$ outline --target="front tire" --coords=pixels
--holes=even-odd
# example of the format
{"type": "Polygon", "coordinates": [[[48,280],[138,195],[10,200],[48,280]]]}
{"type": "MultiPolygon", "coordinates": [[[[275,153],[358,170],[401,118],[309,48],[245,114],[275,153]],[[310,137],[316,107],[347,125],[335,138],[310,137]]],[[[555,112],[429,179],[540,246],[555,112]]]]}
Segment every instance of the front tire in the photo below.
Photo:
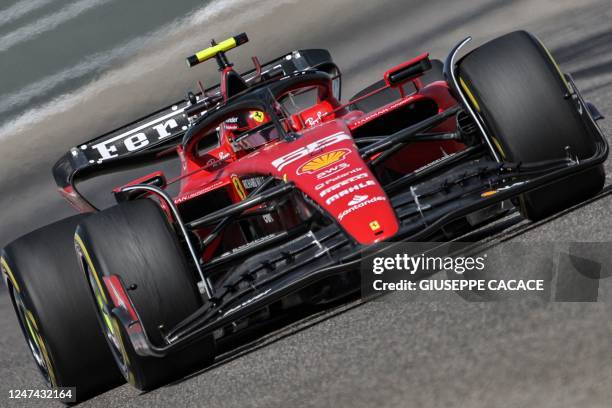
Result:
{"type": "MultiPolygon", "coordinates": [[[[585,127],[574,101],[567,97],[569,90],[561,71],[546,48],[532,35],[524,31],[517,31],[495,39],[470,52],[459,63],[459,82],[472,106],[482,118],[496,150],[504,161],[525,163],[565,158],[569,149],[570,155],[583,159],[593,155],[596,147],[595,140],[585,127]]],[[[603,187],[605,180],[603,164],[520,196],[519,200],[521,213],[530,220],[538,220],[596,195],[603,187]]]]}
{"type": "Polygon", "coordinates": [[[2,250],[0,262],[8,283],[9,291],[21,328],[39,369],[48,385],[55,387],[76,387],[76,401],[82,401],[121,384],[123,380],[113,361],[112,356],[105,341],[98,328],[95,307],[91,299],[87,282],[83,276],[74,253],[73,238],[76,226],[88,216],[79,215],[49,225],[17,239],[2,250]]]}
{"type": "Polygon", "coordinates": [[[214,358],[214,341],[212,336],[162,358],[141,356],[136,353],[122,325],[110,311],[114,306],[104,281],[105,276],[117,275],[126,287],[130,288],[129,296],[152,343],[158,346],[164,344],[162,332],[169,330],[203,304],[195,282],[196,277],[184,256],[176,236],[165,215],[154,201],[145,199],[121,204],[91,216],[79,224],[75,237],[77,251],[81,256],[83,269],[88,277],[93,295],[98,305],[99,320],[120,370],[128,382],[140,390],[149,390],[181,377],[194,369],[210,363],[214,358]]]}

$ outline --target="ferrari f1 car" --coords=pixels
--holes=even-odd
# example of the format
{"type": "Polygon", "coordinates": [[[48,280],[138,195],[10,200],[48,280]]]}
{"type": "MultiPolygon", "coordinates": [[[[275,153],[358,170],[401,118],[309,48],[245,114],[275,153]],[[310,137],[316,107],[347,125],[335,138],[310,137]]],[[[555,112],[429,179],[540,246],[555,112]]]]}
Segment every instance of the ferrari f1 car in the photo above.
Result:
{"type": "Polygon", "coordinates": [[[538,39],[521,30],[500,37],[459,56],[469,37],[453,48],[443,63],[424,54],[387,70],[381,79],[343,103],[340,94],[341,73],[326,50],[297,50],[263,65],[254,57],[255,70],[240,74],[234,70],[225,53],[248,40],[244,33],[212,46],[186,59],[190,67],[214,58],[221,72],[220,85],[188,94],[186,99],[120,129],[73,148],[55,164],[53,173],[61,194],[81,213],[21,237],[2,250],[2,269],[24,334],[43,376],[54,386],[76,386],[79,399],[86,399],[126,380],[139,389],[148,390],[213,361],[222,339],[238,338],[256,327],[296,308],[329,304],[355,294],[360,289],[359,261],[364,251],[381,241],[447,241],[503,216],[510,206],[530,220],[538,220],[596,195],[603,188],[608,145],[596,122],[602,115],[582,98],[570,75],[564,74],[538,39]],[[175,160],[181,173],[172,179],[159,170],[113,189],[116,205],[100,210],[79,192],[79,183],[105,173],[175,160]]]}

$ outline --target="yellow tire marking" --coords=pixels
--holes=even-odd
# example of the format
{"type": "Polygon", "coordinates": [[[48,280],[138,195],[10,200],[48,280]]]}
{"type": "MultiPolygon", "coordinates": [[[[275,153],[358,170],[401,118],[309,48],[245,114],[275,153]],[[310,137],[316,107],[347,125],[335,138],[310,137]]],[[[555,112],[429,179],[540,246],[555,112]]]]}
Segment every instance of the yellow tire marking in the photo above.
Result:
{"type": "Polygon", "coordinates": [[[46,365],[47,370],[52,386],[57,386],[57,382],[54,371],[53,366],[46,347],[46,344],[41,334],[40,334],[36,320],[33,315],[30,311],[26,309],[25,312],[26,320],[26,324],[31,335],[37,346],[41,352],[46,365]]]}
{"type": "Polygon", "coordinates": [[[11,269],[6,261],[3,257],[0,257],[0,264],[2,269],[7,276],[9,280],[13,286],[17,291],[18,292],[20,292],[20,288],[18,283],[17,282],[11,269]]]}
{"type": "Polygon", "coordinates": [[[37,325],[32,313],[28,310],[26,308],[26,317],[31,320],[32,324],[33,324],[34,328],[38,333],[39,330],[38,325],[37,325]]]}
{"type": "MultiPolygon", "coordinates": [[[[26,319],[25,324],[33,340],[43,356],[52,386],[57,386],[57,382],[51,360],[48,354],[45,342],[40,333],[38,325],[31,311],[25,309],[25,317],[26,319]]],[[[2,269],[17,292],[21,292],[19,285],[16,280],[13,273],[6,260],[2,257],[0,257],[0,264],[2,269]]]]}
{"type": "Polygon", "coordinates": [[[130,368],[130,361],[126,350],[125,349],[123,338],[121,332],[121,330],[119,326],[116,318],[114,318],[113,323],[116,335],[118,338],[118,342],[120,345],[119,350],[126,366],[128,377],[126,380],[132,385],[134,386],[136,385],[134,376],[132,371],[130,368]]]}
{"type": "MultiPolygon", "coordinates": [[[[461,86],[472,103],[478,112],[482,111],[481,110],[479,105],[475,97],[468,87],[463,78],[459,78],[461,86]]],[[[503,158],[505,159],[506,157],[505,153],[498,139],[497,138],[492,136],[491,138],[497,149],[503,158]]]]}
{"type": "Polygon", "coordinates": [[[460,76],[459,80],[461,86],[467,95],[471,102],[478,112],[482,111],[481,110],[479,105],[476,99],[464,81],[460,76]]]}
{"type": "Polygon", "coordinates": [[[503,158],[505,159],[506,157],[505,153],[499,141],[496,137],[492,136],[491,137],[491,138],[497,149],[503,158]]]}
{"type": "Polygon", "coordinates": [[[548,49],[540,40],[536,38],[536,39],[545,51],[549,59],[554,66],[558,74],[562,80],[566,88],[571,95],[572,91],[559,66],[548,49]]]}
{"type": "MultiPolygon", "coordinates": [[[[99,288],[103,288],[99,279],[97,271],[96,271],[91,258],[81,238],[78,234],[75,234],[74,238],[80,249],[82,253],[85,257],[88,265],[92,270],[94,277],[99,288]]],[[[104,302],[106,303],[107,301],[104,291],[101,291],[101,295],[104,302]]]]}
{"type": "Polygon", "coordinates": [[[111,319],[104,311],[107,301],[105,293],[97,272],[94,266],[90,256],[82,240],[78,234],[75,234],[75,240],[81,252],[85,257],[89,268],[90,268],[96,282],[98,289],[95,294],[96,301],[106,325],[111,331],[114,335],[115,333],[111,319]]]}
{"type": "Polygon", "coordinates": [[[40,350],[40,346],[38,342],[38,337],[36,334],[37,329],[36,324],[33,318],[32,313],[28,310],[25,311],[26,319],[26,325],[29,332],[31,336],[34,340],[39,348],[40,350]]]}

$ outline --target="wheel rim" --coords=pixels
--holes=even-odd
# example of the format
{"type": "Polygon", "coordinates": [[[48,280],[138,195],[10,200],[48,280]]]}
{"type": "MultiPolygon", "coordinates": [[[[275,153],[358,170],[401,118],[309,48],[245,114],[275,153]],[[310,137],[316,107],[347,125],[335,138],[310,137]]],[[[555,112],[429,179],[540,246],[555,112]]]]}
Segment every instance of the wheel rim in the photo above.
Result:
{"type": "Polygon", "coordinates": [[[97,314],[105,337],[110,347],[112,353],[120,370],[127,380],[129,372],[127,363],[127,359],[119,332],[115,317],[111,313],[99,281],[86,261],[82,259],[83,268],[87,276],[89,284],[96,306],[97,314]]]}
{"type": "Polygon", "coordinates": [[[39,370],[42,375],[44,380],[48,386],[52,386],[56,383],[50,359],[48,355],[47,348],[33,315],[26,307],[20,292],[11,287],[11,292],[20,326],[25,337],[32,355],[39,370]]]}
{"type": "Polygon", "coordinates": [[[133,383],[134,379],[129,366],[129,360],[121,334],[119,325],[117,319],[112,315],[110,306],[100,277],[92,264],[91,259],[80,237],[77,233],[75,236],[75,247],[81,267],[86,275],[90,290],[94,300],[96,312],[99,323],[112,354],[121,373],[128,382],[133,383]]]}

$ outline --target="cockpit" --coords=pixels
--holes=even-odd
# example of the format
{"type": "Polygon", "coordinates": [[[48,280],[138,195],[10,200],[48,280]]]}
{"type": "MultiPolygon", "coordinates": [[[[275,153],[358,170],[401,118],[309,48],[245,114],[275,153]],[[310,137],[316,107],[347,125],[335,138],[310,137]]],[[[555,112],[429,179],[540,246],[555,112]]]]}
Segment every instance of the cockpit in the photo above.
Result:
{"type": "Polygon", "coordinates": [[[223,104],[211,110],[190,128],[183,139],[183,148],[187,161],[187,167],[191,168],[211,166],[215,168],[225,161],[239,158],[274,141],[299,137],[301,133],[322,123],[335,119],[340,103],[334,95],[332,77],[325,72],[314,71],[300,73],[258,85],[229,99],[223,104]]]}

